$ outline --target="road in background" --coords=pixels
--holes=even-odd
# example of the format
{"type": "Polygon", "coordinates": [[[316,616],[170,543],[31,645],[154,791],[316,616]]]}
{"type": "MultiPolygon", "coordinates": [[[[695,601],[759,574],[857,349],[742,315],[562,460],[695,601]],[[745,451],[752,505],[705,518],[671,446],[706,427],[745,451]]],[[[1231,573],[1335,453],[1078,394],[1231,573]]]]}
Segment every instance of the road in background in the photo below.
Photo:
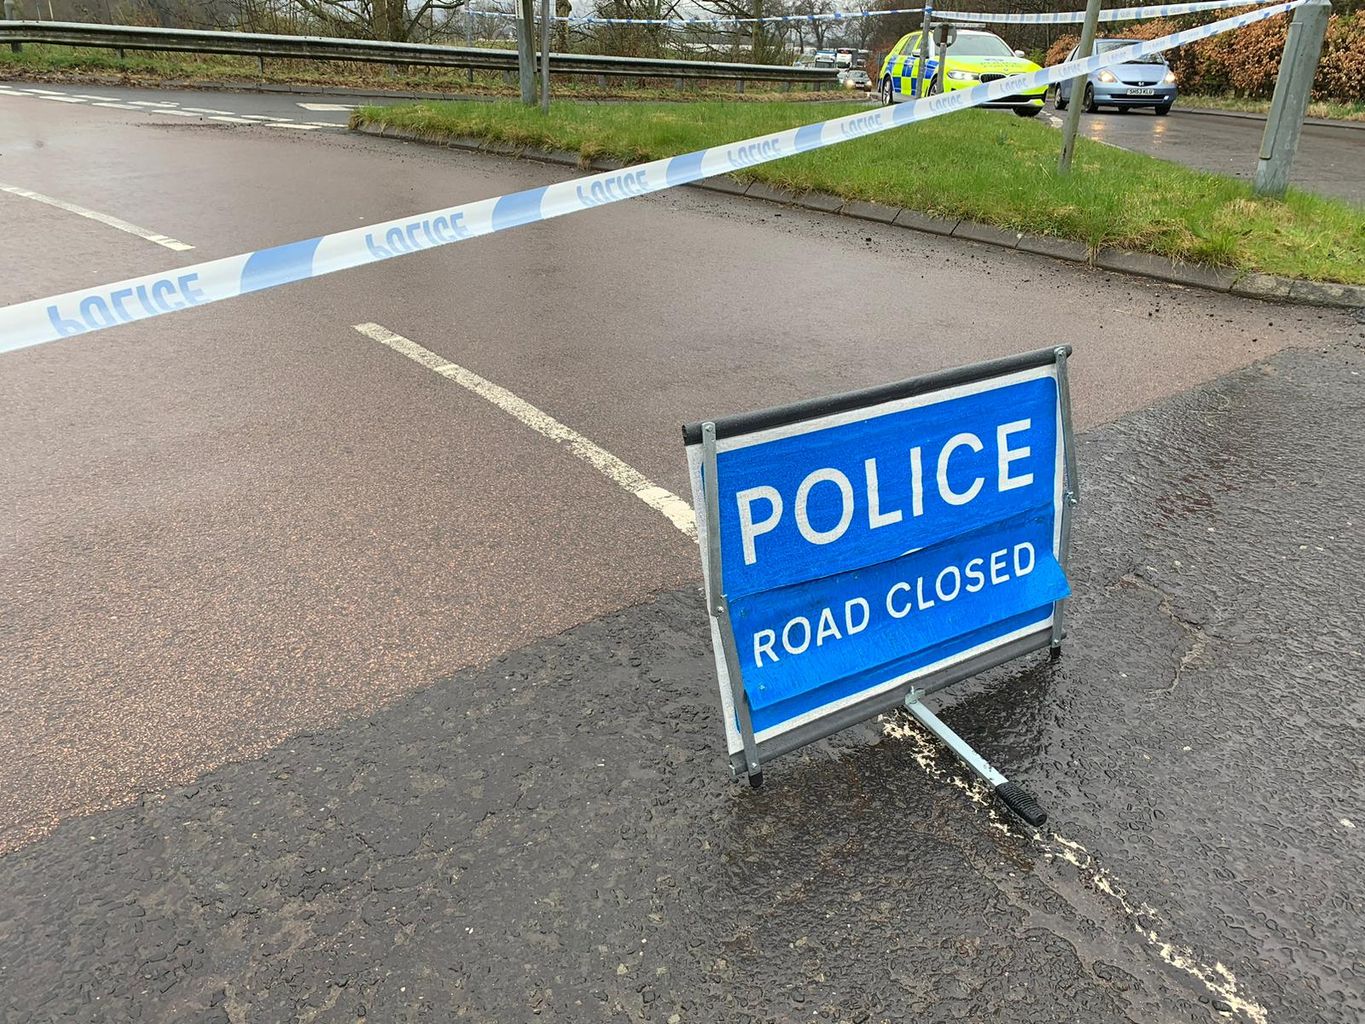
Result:
{"type": "MultiPolygon", "coordinates": [[[[1348,1019],[1361,1002],[1347,909],[1361,857],[1341,819],[1365,817],[1318,782],[1337,771],[1324,753],[1358,741],[1312,693],[1353,693],[1341,620],[1361,574],[1332,573],[1330,588],[1286,610],[1319,546],[1356,565],[1358,524],[1327,515],[1361,502],[1331,471],[1338,440],[1303,453],[1283,433],[1293,423],[1358,422],[1358,361],[1273,361],[1149,412],[1147,408],[1289,348],[1341,351],[1363,328],[1344,312],[1285,307],[1149,283],[1017,253],[683,189],[4,357],[0,427],[8,447],[0,781],[2,1009],[81,1005],[84,980],[101,995],[86,1017],[304,1018],[417,1017],[417,1003],[504,1020],[548,1007],[562,1018],[712,1019],[716,997],[795,1021],[821,1006],[903,1020],[929,1006],[975,1018],[1204,1019],[1222,1003],[1245,1019],[1348,1019]],[[1054,802],[1060,839],[1001,832],[917,765],[952,774],[910,737],[873,744],[870,729],[775,767],[772,794],[755,800],[726,782],[692,543],[668,520],[502,409],[354,330],[377,323],[511,391],[678,495],[687,491],[678,424],[1068,341],[1087,492],[1074,661],[991,677],[958,727],[1054,802]],[[1237,750],[1237,727],[1288,610],[1325,687],[1277,685],[1253,722],[1258,741],[1299,730],[1294,746],[1237,750]],[[1269,766],[1288,774],[1235,802],[1227,788],[1269,766]],[[1194,545],[1227,531],[1238,542],[1215,557],[1194,545]],[[1208,582],[1173,580],[1174,568],[1199,564],[1208,582]]],[[[183,254],[23,196],[0,192],[0,215],[24,251],[0,272],[4,304],[565,179],[566,170],[380,140],[0,95],[0,179],[194,245],[183,254]]]]}
{"type": "MultiPolygon", "coordinates": [[[[0,84],[0,96],[8,90],[23,96],[40,97],[46,93],[60,98],[41,102],[55,106],[72,99],[76,105],[98,101],[129,104],[159,102],[184,113],[146,115],[153,120],[183,119],[199,110],[209,111],[198,118],[206,124],[228,123],[214,118],[242,117],[307,126],[303,130],[344,127],[355,104],[387,105],[412,101],[401,96],[349,97],[323,93],[313,94],[236,92],[178,89],[155,89],[16,82],[0,84]]],[[[1086,137],[1189,166],[1248,180],[1253,176],[1265,122],[1248,118],[1190,113],[1178,107],[1162,119],[1144,109],[1122,114],[1111,111],[1082,115],[1081,130],[1086,137]]],[[[1365,129],[1309,124],[1304,128],[1292,178],[1295,187],[1365,205],[1365,176],[1359,172],[1365,157],[1365,129]]],[[[1049,107],[1042,116],[1059,125],[1061,117],[1049,107]]],[[[1008,111],[997,111],[1002,116],[1014,116],[1008,111]]]]}
{"type": "MultiPolygon", "coordinates": [[[[1163,118],[1146,109],[1119,113],[1106,108],[1095,114],[1082,113],[1080,131],[1085,137],[1200,169],[1249,180],[1254,176],[1265,124],[1263,120],[1218,114],[1195,113],[1177,108],[1163,118]]],[[[1365,125],[1350,127],[1311,123],[1304,125],[1291,179],[1292,186],[1365,205],[1365,125]]],[[[1061,118],[1049,108],[1048,115],[1061,118]]]]}

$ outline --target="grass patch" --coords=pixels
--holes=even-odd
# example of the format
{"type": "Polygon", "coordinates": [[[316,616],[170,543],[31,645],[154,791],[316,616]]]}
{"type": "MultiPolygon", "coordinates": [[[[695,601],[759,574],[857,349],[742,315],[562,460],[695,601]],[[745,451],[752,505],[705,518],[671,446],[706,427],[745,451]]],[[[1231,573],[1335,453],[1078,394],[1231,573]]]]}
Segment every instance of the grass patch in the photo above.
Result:
{"type": "MultiPolygon", "coordinates": [[[[1182,94],[1179,101],[1180,105],[1196,108],[1223,110],[1267,114],[1270,108],[1270,100],[1229,96],[1182,94]]],[[[1309,117],[1328,119],[1365,122],[1365,102],[1312,101],[1309,105],[1307,113],[1309,117]]]]}
{"type": "MultiPolygon", "coordinates": [[[[1063,179],[1055,173],[1060,135],[1045,125],[997,111],[970,110],[748,169],[738,176],[800,191],[813,189],[953,217],[962,217],[1020,231],[1154,253],[1182,261],[1326,281],[1365,285],[1365,211],[1338,201],[1293,191],[1283,202],[1259,198],[1242,182],[1079,139],[1073,174],[1063,179]]],[[[470,136],[524,146],[575,151],[585,159],[612,157],[631,162],[661,158],[849,113],[847,104],[644,103],[605,105],[559,102],[546,115],[513,103],[427,102],[357,110],[353,122],[405,129],[432,138],[470,136]]]]}
{"type": "MultiPolygon", "coordinates": [[[[368,64],[357,62],[267,59],[263,71],[255,58],[127,50],[123,59],[114,50],[65,46],[25,44],[20,54],[0,46],[0,79],[156,86],[168,84],[280,84],[342,87],[376,91],[438,93],[487,98],[519,96],[518,84],[506,81],[501,72],[476,72],[471,79],[465,70],[368,64]]],[[[554,76],[552,66],[552,96],[579,99],[666,99],[674,102],[722,98],[750,102],[826,102],[847,96],[844,92],[781,91],[780,84],[748,83],[746,93],[738,96],[732,83],[688,82],[681,92],[672,80],[605,79],[606,85],[598,85],[593,77],[554,76]]]]}

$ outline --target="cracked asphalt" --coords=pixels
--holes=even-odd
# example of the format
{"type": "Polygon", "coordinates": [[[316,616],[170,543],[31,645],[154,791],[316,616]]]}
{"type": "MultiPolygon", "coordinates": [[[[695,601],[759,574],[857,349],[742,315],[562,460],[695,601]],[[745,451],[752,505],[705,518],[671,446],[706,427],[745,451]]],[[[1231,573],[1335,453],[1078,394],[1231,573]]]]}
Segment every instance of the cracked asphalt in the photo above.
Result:
{"type": "Polygon", "coordinates": [[[937,701],[948,722],[1038,796],[1052,816],[1044,833],[1027,834],[1001,816],[907,720],[863,727],[775,763],[760,793],[727,781],[702,600],[694,585],[672,590],[448,677],[369,716],[295,737],[267,753],[120,809],[73,820],[0,860],[0,1019],[7,1021],[836,1021],[1358,1021],[1365,1012],[1363,822],[1361,569],[1365,566],[1365,355],[1359,342],[1288,350],[1083,434],[1070,642],[1061,661],[1032,658],[962,684],[937,701]]]}

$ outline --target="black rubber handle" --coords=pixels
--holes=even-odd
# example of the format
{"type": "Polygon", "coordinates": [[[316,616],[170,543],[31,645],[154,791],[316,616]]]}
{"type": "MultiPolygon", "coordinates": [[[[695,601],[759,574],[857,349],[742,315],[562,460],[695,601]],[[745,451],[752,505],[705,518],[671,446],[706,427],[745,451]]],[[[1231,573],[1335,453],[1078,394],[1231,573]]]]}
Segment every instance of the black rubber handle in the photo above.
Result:
{"type": "Polygon", "coordinates": [[[1012,812],[1034,828],[1046,823],[1047,815],[1043,808],[1024,790],[1013,782],[1007,781],[995,788],[995,793],[1012,812]]]}

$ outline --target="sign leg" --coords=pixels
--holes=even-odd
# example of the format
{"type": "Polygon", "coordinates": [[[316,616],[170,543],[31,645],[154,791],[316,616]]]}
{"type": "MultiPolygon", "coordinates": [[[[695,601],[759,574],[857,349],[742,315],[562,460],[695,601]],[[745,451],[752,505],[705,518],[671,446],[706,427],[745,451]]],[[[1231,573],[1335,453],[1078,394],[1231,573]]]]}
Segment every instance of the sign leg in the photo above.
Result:
{"type": "Polygon", "coordinates": [[[1030,794],[1015,783],[1011,782],[996,769],[921,702],[919,693],[912,690],[905,700],[905,708],[922,725],[946,746],[978,776],[991,786],[995,794],[1010,811],[1031,826],[1038,827],[1046,822],[1047,814],[1030,794]]]}

